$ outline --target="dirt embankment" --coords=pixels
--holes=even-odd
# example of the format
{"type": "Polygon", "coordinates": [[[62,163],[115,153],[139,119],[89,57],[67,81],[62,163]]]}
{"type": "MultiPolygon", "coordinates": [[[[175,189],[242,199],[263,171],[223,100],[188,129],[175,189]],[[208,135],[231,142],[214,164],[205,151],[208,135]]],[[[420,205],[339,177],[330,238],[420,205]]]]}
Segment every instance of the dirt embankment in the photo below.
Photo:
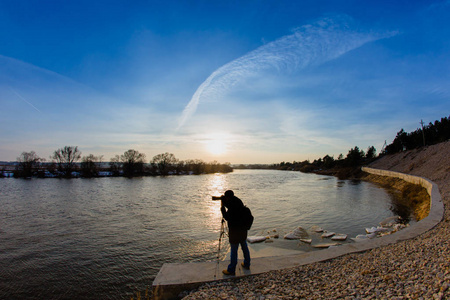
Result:
{"type": "Polygon", "coordinates": [[[368,165],[370,167],[380,169],[389,170],[419,176],[427,178],[433,181],[441,181],[449,178],[450,170],[450,140],[436,145],[421,148],[405,152],[384,156],[368,165]]]}
{"type": "MultiPolygon", "coordinates": [[[[440,181],[450,174],[450,141],[439,144],[428,147],[424,147],[410,151],[382,157],[369,165],[369,167],[386,170],[394,171],[424,177],[434,181],[440,181]]],[[[430,199],[428,194],[424,188],[406,182],[400,179],[387,178],[382,176],[370,175],[365,175],[362,179],[374,182],[388,189],[395,189],[402,193],[402,199],[405,199],[405,204],[409,205],[414,213],[414,217],[419,221],[428,215],[429,211],[430,199]]]]}
{"type": "Polygon", "coordinates": [[[362,177],[362,179],[375,183],[390,191],[395,190],[399,192],[395,200],[397,204],[402,206],[409,207],[416,221],[419,221],[428,216],[430,208],[430,197],[426,189],[418,185],[412,184],[405,181],[401,179],[382,176],[375,175],[371,174],[367,174],[362,177]]]}

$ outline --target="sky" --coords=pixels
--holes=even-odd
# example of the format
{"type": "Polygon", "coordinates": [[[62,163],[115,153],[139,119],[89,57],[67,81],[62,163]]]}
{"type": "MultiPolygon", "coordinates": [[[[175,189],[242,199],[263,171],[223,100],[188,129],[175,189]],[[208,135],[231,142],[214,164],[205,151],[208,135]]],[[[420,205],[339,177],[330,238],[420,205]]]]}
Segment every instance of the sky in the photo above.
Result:
{"type": "Polygon", "coordinates": [[[410,132],[420,127],[421,119],[425,124],[450,116],[450,1],[346,1],[334,0],[294,1],[290,0],[164,1],[14,1],[0,0],[0,161],[14,161],[23,152],[35,151],[37,155],[48,160],[54,151],[65,146],[77,146],[83,155],[103,155],[105,161],[130,149],[145,153],[148,162],[157,154],[168,152],[181,160],[192,159],[237,164],[276,163],[319,159],[326,155],[337,157],[356,146],[363,150],[373,145],[379,152],[385,142],[391,143],[400,129],[410,132]]]}

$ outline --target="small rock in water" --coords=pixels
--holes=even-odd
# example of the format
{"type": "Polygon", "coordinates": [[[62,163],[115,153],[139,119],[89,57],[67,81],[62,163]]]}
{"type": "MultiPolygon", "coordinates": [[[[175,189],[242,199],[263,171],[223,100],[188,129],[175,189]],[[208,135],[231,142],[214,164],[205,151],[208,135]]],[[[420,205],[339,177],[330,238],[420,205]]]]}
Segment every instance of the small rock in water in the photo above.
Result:
{"type": "Polygon", "coordinates": [[[393,216],[388,218],[387,218],[381,222],[380,221],[380,226],[385,227],[391,227],[398,223],[401,219],[401,217],[399,216],[393,216]]]}
{"type": "Polygon", "coordinates": [[[347,239],[347,235],[345,234],[336,234],[338,235],[334,235],[331,239],[332,240],[336,240],[343,241],[347,239]]]}
{"type": "Polygon", "coordinates": [[[360,234],[355,237],[356,238],[352,238],[350,239],[356,242],[366,241],[366,240],[375,238],[377,237],[377,233],[371,233],[369,234],[360,234]]]}
{"type": "Polygon", "coordinates": [[[319,233],[324,231],[323,228],[322,228],[318,226],[314,225],[311,227],[311,231],[313,231],[319,233]]]}
{"type": "Polygon", "coordinates": [[[306,238],[309,236],[307,232],[301,227],[299,227],[293,231],[289,233],[284,236],[285,239],[295,239],[306,238]]]}
{"type": "Polygon", "coordinates": [[[389,231],[389,229],[387,228],[383,228],[385,227],[377,226],[379,227],[375,227],[367,228],[365,229],[366,233],[371,234],[371,233],[384,232],[389,231]]]}
{"type": "Polygon", "coordinates": [[[399,223],[397,225],[396,223],[393,227],[393,231],[395,232],[405,228],[408,226],[409,226],[409,224],[407,225],[399,223]]]}
{"type": "Polygon", "coordinates": [[[336,234],[333,232],[325,232],[320,236],[323,238],[328,238],[333,236],[336,234]]]}
{"type": "Polygon", "coordinates": [[[300,241],[306,243],[311,244],[312,243],[312,239],[300,239],[300,241]]]}
{"type": "Polygon", "coordinates": [[[372,239],[378,236],[377,235],[376,233],[369,233],[371,234],[366,234],[366,237],[370,239],[372,239]]]}

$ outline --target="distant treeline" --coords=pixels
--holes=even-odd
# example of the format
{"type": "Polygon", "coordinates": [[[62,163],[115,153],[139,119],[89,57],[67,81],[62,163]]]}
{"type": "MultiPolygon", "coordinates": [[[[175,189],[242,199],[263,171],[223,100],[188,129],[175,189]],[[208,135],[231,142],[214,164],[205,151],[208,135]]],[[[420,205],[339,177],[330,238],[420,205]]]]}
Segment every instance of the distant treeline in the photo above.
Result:
{"type": "Polygon", "coordinates": [[[317,159],[312,162],[308,161],[310,160],[287,162],[283,162],[276,164],[252,164],[246,165],[242,164],[233,167],[236,169],[273,169],[280,170],[299,171],[307,173],[313,172],[327,174],[337,175],[343,177],[348,177],[351,172],[358,166],[373,161],[376,157],[376,149],[372,146],[368,148],[366,152],[365,152],[356,146],[349,150],[345,158],[341,153],[336,160],[333,156],[326,155],[322,158],[317,159]]]}
{"type": "MultiPolygon", "coordinates": [[[[341,153],[337,159],[332,156],[327,155],[322,158],[317,159],[312,162],[308,160],[297,162],[283,162],[269,166],[263,165],[256,168],[268,168],[282,170],[289,170],[305,172],[313,172],[323,174],[335,175],[341,178],[357,177],[361,175],[360,167],[371,162],[377,158],[376,149],[372,146],[367,149],[366,153],[356,146],[349,150],[345,158],[341,153]]],[[[449,118],[445,117],[440,120],[423,127],[423,129],[418,129],[411,133],[407,133],[402,129],[398,133],[392,144],[388,145],[381,151],[380,155],[390,154],[413,149],[426,145],[431,145],[446,141],[450,139],[450,123],[449,118]]]]}
{"type": "MultiPolygon", "coordinates": [[[[33,177],[59,177],[63,178],[82,177],[88,178],[110,176],[124,176],[128,177],[143,176],[157,176],[191,174],[222,173],[232,172],[233,170],[229,163],[222,164],[216,161],[207,163],[199,159],[179,160],[171,153],[164,153],[154,156],[150,163],[146,163],[145,154],[135,150],[131,149],[125,152],[121,155],[117,155],[108,162],[103,162],[103,156],[96,156],[92,154],[83,157],[77,146],[66,146],[55,151],[48,162],[43,158],[39,157],[34,151],[24,152],[17,158],[13,172],[14,177],[22,177],[26,178],[33,177]]],[[[0,175],[5,173],[5,169],[3,169],[0,175]]]]}
{"type": "Polygon", "coordinates": [[[272,164],[240,164],[238,165],[234,165],[233,168],[236,169],[273,169],[274,167],[274,165],[272,164]]]}
{"type": "Polygon", "coordinates": [[[450,139],[450,122],[449,117],[441,118],[441,120],[436,120],[433,125],[430,121],[429,125],[423,126],[423,129],[419,128],[413,132],[407,133],[402,129],[398,132],[393,142],[385,147],[384,154],[391,154],[407,150],[415,149],[416,148],[427,145],[432,145],[446,141],[450,139]]]}
{"type": "Polygon", "coordinates": [[[322,158],[317,159],[312,162],[306,160],[299,162],[282,162],[278,164],[273,165],[274,168],[280,170],[289,170],[305,172],[313,172],[338,168],[353,168],[366,163],[370,162],[376,158],[376,150],[374,146],[369,147],[366,152],[360,149],[356,146],[349,150],[345,158],[341,153],[336,160],[333,156],[326,155],[322,158]]]}

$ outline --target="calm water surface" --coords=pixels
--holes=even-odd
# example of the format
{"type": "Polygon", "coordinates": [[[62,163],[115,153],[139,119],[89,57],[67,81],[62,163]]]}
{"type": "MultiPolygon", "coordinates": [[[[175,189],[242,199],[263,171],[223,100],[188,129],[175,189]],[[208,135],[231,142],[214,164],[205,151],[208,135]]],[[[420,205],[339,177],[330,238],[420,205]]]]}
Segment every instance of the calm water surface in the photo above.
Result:
{"type": "MultiPolygon", "coordinates": [[[[393,215],[392,195],[371,183],[346,181],[331,177],[283,171],[251,170],[239,170],[232,173],[195,176],[150,177],[129,179],[125,178],[73,179],[68,180],[52,179],[0,179],[0,299],[87,299],[100,298],[120,299],[129,298],[135,291],[142,291],[151,284],[162,264],[169,262],[187,262],[216,260],[221,215],[218,201],[211,201],[211,195],[218,195],[231,188],[252,210],[255,220],[249,235],[264,235],[275,228],[282,236],[299,226],[306,228],[317,225],[329,230],[354,236],[363,233],[365,227],[375,226],[382,220],[393,215]]],[[[298,242],[279,239],[270,246],[309,251],[305,246],[298,246],[298,242]]]]}

